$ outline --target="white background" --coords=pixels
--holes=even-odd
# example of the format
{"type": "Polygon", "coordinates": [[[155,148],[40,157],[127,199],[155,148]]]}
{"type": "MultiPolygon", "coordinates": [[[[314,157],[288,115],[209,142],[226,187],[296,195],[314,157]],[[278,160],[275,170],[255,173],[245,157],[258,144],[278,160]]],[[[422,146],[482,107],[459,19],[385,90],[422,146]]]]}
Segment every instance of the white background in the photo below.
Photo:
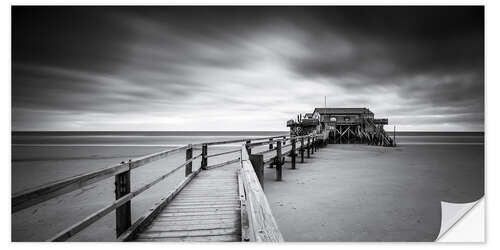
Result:
{"type": "MultiPolygon", "coordinates": [[[[107,249],[111,248],[130,249],[148,248],[148,250],[174,248],[178,250],[200,247],[219,250],[239,248],[246,249],[253,248],[274,249],[302,249],[312,247],[320,249],[340,248],[345,249],[364,249],[368,247],[372,250],[381,249],[396,249],[403,248],[407,249],[438,248],[468,249],[478,247],[500,249],[498,233],[499,212],[500,208],[498,203],[500,186],[498,156],[500,152],[498,145],[500,125],[499,112],[500,104],[499,100],[500,42],[499,36],[500,24],[500,1],[496,0],[488,1],[364,1],[312,1],[307,2],[289,1],[165,1],[72,1],[32,1],[14,1],[2,3],[0,16],[2,20],[1,25],[2,42],[1,59],[2,82],[0,84],[1,119],[0,126],[2,163],[0,181],[2,195],[1,212],[1,239],[2,249],[9,248],[29,249],[36,248],[66,249],[70,247],[74,249],[107,249]],[[169,4],[273,4],[301,4],[334,5],[347,4],[372,5],[376,4],[397,5],[431,4],[436,5],[451,4],[468,5],[472,4],[479,5],[485,4],[485,24],[486,45],[485,49],[486,67],[485,99],[486,105],[485,116],[486,176],[486,195],[485,204],[486,244],[470,243],[296,243],[274,244],[225,244],[221,243],[203,244],[186,243],[182,244],[131,244],[109,243],[10,243],[10,233],[11,225],[10,220],[11,176],[10,172],[11,158],[11,123],[11,75],[11,7],[14,4],[131,4],[150,4],[154,5],[169,4]]],[[[470,227],[470,234],[474,233],[476,229],[470,227]]]]}

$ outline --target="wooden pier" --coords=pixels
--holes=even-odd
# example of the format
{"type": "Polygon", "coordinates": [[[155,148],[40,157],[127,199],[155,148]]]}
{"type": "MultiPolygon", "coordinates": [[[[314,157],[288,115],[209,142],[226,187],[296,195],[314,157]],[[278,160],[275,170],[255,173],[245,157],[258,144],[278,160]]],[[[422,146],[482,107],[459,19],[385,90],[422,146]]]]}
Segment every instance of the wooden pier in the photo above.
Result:
{"type": "Polygon", "coordinates": [[[116,238],[121,241],[238,241],[279,242],[284,240],[273,216],[264,192],[264,164],[272,165],[276,170],[276,182],[283,179],[283,164],[286,156],[290,158],[292,169],[296,169],[296,157],[300,155],[300,162],[304,162],[304,153],[309,158],[320,146],[325,144],[326,135],[310,134],[291,137],[288,135],[203,143],[185,146],[148,155],[99,170],[54,182],[14,194],[12,198],[12,214],[56,197],[85,187],[109,178],[115,178],[115,200],[111,203],[47,240],[50,241],[66,241],[110,212],[116,211],[116,238]],[[167,193],[146,213],[132,223],[131,218],[131,200],[154,185],[166,179],[175,172],[184,169],[185,177],[175,188],[167,193]],[[157,177],[150,183],[131,191],[131,177],[133,170],[180,152],[185,152],[186,158],[185,162],[171,170],[157,177]],[[209,146],[240,143],[241,148],[209,155],[209,146]],[[209,165],[209,158],[240,152],[240,157],[222,163],[209,165]],[[193,166],[193,161],[201,157],[200,167],[193,166]],[[193,155],[194,148],[201,148],[201,154],[193,155]]]}

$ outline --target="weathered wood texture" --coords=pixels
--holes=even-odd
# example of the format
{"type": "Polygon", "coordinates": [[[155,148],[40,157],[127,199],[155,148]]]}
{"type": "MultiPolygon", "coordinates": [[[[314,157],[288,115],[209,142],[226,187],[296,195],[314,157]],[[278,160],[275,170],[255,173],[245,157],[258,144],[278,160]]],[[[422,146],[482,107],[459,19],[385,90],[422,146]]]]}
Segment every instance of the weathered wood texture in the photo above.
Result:
{"type": "Polygon", "coordinates": [[[155,153],[134,159],[127,163],[122,163],[99,170],[71,177],[29,189],[13,194],[12,199],[12,213],[16,212],[28,207],[32,206],[60,195],[80,189],[92,184],[138,167],[142,166],[146,164],[166,157],[171,154],[187,148],[187,146],[176,148],[155,153]]]}
{"type": "Polygon", "coordinates": [[[280,232],[273,216],[266,197],[255,172],[247,152],[247,150],[244,145],[242,148],[241,163],[241,176],[246,196],[246,203],[249,225],[248,236],[250,241],[259,241],[280,242],[284,241],[283,237],[280,232]]]}
{"type": "Polygon", "coordinates": [[[238,184],[237,170],[239,164],[233,164],[215,169],[200,172],[197,177],[190,182],[174,199],[159,212],[148,227],[144,230],[136,235],[135,240],[142,241],[241,241],[241,230],[240,209],[241,203],[238,184]]]}
{"type": "MultiPolygon", "coordinates": [[[[131,201],[127,201],[126,203],[117,208],[115,213],[116,215],[116,235],[117,237],[125,231],[131,226],[131,201]]],[[[126,172],[119,174],[115,176],[115,200],[119,200],[122,197],[130,193],[131,189],[130,176],[130,171],[126,171],[126,172]]]]}
{"type": "MultiPolygon", "coordinates": [[[[120,207],[129,201],[134,197],[140,194],[148,189],[157,183],[163,180],[172,174],[197,158],[202,156],[200,155],[194,157],[177,167],[171,170],[165,174],[155,179],[151,182],[127,194],[116,200],[107,206],[88,216],[84,219],[76,223],[70,227],[64,230],[52,238],[47,241],[65,241],[90,225],[94,222],[101,218],[115,209],[120,207]]],[[[185,179],[192,178],[191,176],[185,179]]]]}

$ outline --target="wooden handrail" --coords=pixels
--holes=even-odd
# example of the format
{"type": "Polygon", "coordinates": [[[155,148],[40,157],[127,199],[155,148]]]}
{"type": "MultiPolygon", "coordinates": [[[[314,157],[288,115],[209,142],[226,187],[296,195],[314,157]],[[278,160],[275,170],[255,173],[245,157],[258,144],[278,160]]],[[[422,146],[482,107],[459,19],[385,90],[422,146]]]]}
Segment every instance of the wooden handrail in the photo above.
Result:
{"type": "Polygon", "coordinates": [[[284,136],[289,136],[287,135],[281,135],[277,136],[265,137],[249,138],[241,139],[222,141],[210,142],[207,142],[195,144],[191,145],[194,147],[198,147],[203,145],[204,144],[209,145],[207,146],[216,145],[220,145],[234,143],[250,141],[254,141],[263,140],[274,138],[281,138],[284,136]]]}
{"type": "Polygon", "coordinates": [[[59,233],[54,237],[47,241],[64,241],[68,239],[102,217],[117,208],[129,201],[134,197],[145,191],[151,187],[172,174],[183,167],[190,163],[194,160],[202,156],[201,154],[190,159],[179,166],[171,170],[165,174],[157,178],[151,182],[124,196],[116,200],[111,204],[88,216],[84,219],[76,223],[72,226],[66,229],[59,233]]]}
{"type": "Polygon", "coordinates": [[[217,164],[211,165],[206,167],[207,170],[220,167],[234,163],[240,161],[240,160],[239,156],[238,158],[227,161],[217,164]]]}
{"type": "Polygon", "coordinates": [[[235,153],[240,151],[240,149],[235,149],[237,150],[233,150],[219,153],[208,155],[207,158],[215,157],[218,156],[228,154],[235,153]]]}
{"type": "Polygon", "coordinates": [[[249,157],[246,146],[244,144],[241,148],[241,167],[240,172],[244,190],[245,191],[246,205],[248,220],[248,237],[250,241],[265,242],[283,242],[284,240],[282,235],[273,216],[266,197],[260,184],[249,157]]]}
{"type": "MultiPolygon", "coordinates": [[[[279,135],[279,136],[252,138],[196,144],[192,145],[188,145],[143,156],[102,169],[78,175],[32,188],[13,194],[12,201],[12,213],[19,211],[58,196],[80,189],[84,187],[111,177],[115,176],[115,189],[119,190],[117,185],[126,185],[128,188],[117,192],[115,201],[59,233],[50,239],[50,241],[64,241],[71,237],[107,214],[116,209],[117,213],[117,232],[120,240],[127,240],[145,225],[153,214],[158,212],[193,178],[202,170],[218,167],[240,161],[242,159],[238,158],[214,165],[207,166],[207,158],[232,153],[240,152],[241,149],[209,155],[207,153],[207,145],[214,145],[238,142],[245,142],[249,143],[253,140],[266,140],[278,138],[284,138],[282,139],[272,140],[273,142],[291,140],[285,135],[279,135]],[[132,225],[130,223],[130,203],[131,199],[163,180],[183,167],[186,167],[186,178],[165,198],[148,212],[149,215],[141,217],[132,225]],[[181,165],[158,177],[149,183],[134,191],[130,192],[130,174],[131,170],[164,158],[171,154],[186,149],[186,161],[181,165]],[[201,167],[193,172],[190,167],[193,161],[202,156],[201,167]],[[202,145],[202,153],[192,157],[192,148],[202,145]],[[121,229],[118,231],[118,217],[126,222],[121,224],[121,229]],[[127,213],[118,216],[119,211],[123,210],[127,213]],[[117,180],[124,181],[118,184],[117,180]]],[[[267,237],[270,239],[282,239],[281,233],[279,236],[267,237]]],[[[255,188],[246,180],[249,190],[255,188]]],[[[268,239],[263,236],[255,236],[260,239],[268,239]]],[[[247,164],[251,164],[248,160],[248,153],[247,156],[247,164]]],[[[256,195],[256,199],[262,199],[256,195]]]]}
{"type": "Polygon", "coordinates": [[[170,154],[187,148],[187,146],[176,148],[155,153],[134,159],[128,162],[124,162],[102,169],[83,174],[78,175],[53,182],[32,188],[13,194],[12,201],[12,213],[22,210],[63,194],[68,193],[119,174],[163,158],[170,154]]]}

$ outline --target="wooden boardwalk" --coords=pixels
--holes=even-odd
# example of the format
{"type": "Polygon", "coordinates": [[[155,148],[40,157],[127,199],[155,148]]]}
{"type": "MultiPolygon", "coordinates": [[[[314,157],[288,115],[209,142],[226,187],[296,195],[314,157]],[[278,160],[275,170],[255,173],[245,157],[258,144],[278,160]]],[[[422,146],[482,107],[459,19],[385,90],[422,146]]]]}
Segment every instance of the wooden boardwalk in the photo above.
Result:
{"type": "Polygon", "coordinates": [[[303,152],[307,152],[307,157],[315,151],[322,142],[317,140],[318,135],[311,134],[303,136],[292,137],[284,135],[280,136],[241,139],[188,145],[162,151],[143,156],[101,169],[52,182],[14,194],[12,198],[12,213],[31,207],[61,195],[75,191],[109,178],[114,178],[115,200],[56,234],[46,241],[66,241],[114,210],[116,219],[116,238],[120,241],[239,241],[280,242],[284,241],[272,213],[263,189],[264,187],[263,168],[264,164],[273,164],[276,168],[276,180],[281,182],[284,156],[291,156],[291,168],[295,169],[295,159],[299,151],[301,162],[305,161],[303,152]],[[143,215],[132,222],[131,203],[132,199],[182,169],[185,173],[185,178],[180,182],[143,215]],[[178,166],[156,177],[150,182],[132,190],[131,185],[131,176],[134,170],[174,154],[184,152],[186,160],[178,166]],[[208,155],[208,147],[221,144],[242,143],[240,148],[208,155]],[[212,158],[239,152],[239,157],[220,163],[208,165],[212,158]],[[201,166],[193,168],[194,160],[201,158],[201,166]],[[194,148],[201,148],[201,154],[193,155],[194,148]]]}
{"type": "Polygon", "coordinates": [[[205,171],[201,171],[175,198],[171,203],[166,206],[145,230],[137,235],[135,241],[241,241],[241,233],[240,200],[238,190],[238,182],[237,171],[240,163],[236,163],[205,171]]]}

